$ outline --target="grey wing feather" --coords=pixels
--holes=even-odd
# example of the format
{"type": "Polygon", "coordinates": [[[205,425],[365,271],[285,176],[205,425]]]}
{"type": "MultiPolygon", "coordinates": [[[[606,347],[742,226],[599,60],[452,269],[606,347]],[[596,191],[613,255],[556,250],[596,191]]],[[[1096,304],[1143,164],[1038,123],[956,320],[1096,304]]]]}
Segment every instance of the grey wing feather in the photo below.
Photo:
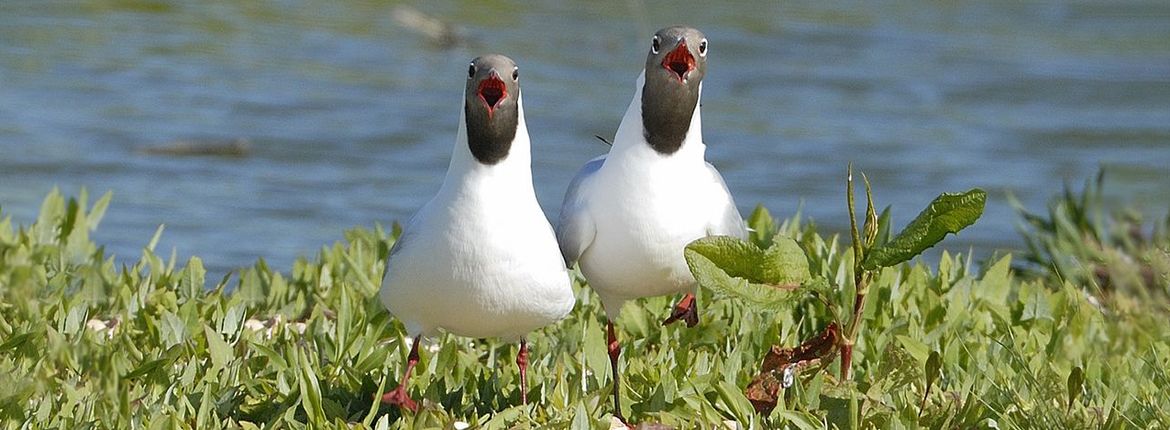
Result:
{"type": "Polygon", "coordinates": [[[707,163],[708,170],[711,175],[713,180],[720,186],[727,197],[727,201],[722,211],[722,215],[713,221],[711,234],[722,235],[727,235],[745,239],[748,234],[748,230],[743,218],[737,208],[733,198],[726,184],[721,175],[712,164],[707,163]]]}
{"type": "Polygon", "coordinates": [[[382,277],[382,282],[385,282],[385,279],[390,270],[390,265],[395,254],[396,254],[407,244],[413,241],[415,237],[413,225],[416,217],[418,217],[417,211],[408,221],[406,225],[398,236],[388,252],[386,266],[384,269],[382,277]]]}
{"type": "Polygon", "coordinates": [[[571,267],[581,256],[592,242],[596,231],[594,222],[586,209],[586,202],[581,189],[582,185],[590,181],[604,163],[606,156],[599,156],[586,163],[580,170],[571,182],[565,195],[556,229],[556,234],[559,245],[567,266],[571,267]]]}

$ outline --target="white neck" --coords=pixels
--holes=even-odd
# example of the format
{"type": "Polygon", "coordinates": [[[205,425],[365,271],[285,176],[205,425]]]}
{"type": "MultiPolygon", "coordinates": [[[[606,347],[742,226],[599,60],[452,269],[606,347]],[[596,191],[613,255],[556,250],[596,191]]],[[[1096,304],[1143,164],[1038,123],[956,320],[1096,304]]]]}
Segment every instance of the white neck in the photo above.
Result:
{"type": "Polygon", "coordinates": [[[469,179],[506,181],[532,187],[530,141],[526,125],[521,95],[517,94],[518,119],[516,132],[507,155],[495,165],[485,165],[474,157],[469,148],[465,109],[461,109],[457,138],[442,189],[466,183],[469,179]]]}
{"type": "Polygon", "coordinates": [[[701,116],[700,112],[702,83],[699,88],[699,100],[696,104],[688,131],[680,148],[675,153],[668,155],[659,154],[650,146],[645,137],[642,119],[642,95],[645,82],[645,71],[643,70],[636,82],[636,90],[633,98],[617,130],[610,154],[611,157],[630,152],[644,154],[646,150],[665,158],[702,161],[704,159],[705,145],[702,140],[701,116]]]}

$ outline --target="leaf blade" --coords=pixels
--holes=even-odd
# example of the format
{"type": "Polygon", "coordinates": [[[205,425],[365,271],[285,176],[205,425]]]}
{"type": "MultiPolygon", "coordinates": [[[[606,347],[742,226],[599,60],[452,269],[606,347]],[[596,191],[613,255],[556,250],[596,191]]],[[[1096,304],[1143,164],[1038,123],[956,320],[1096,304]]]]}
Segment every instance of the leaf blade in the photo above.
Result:
{"type": "Polygon", "coordinates": [[[920,254],[926,249],[938,243],[949,233],[953,234],[973,224],[982,216],[986,201],[986,191],[976,188],[963,193],[944,193],[938,197],[899,233],[890,241],[871,250],[863,260],[862,267],[867,270],[873,270],[882,267],[889,267],[906,261],[920,254]]]}
{"type": "Polygon", "coordinates": [[[792,293],[810,278],[807,259],[797,243],[791,238],[778,235],[773,238],[773,245],[764,251],[752,243],[728,236],[715,236],[699,239],[688,245],[684,253],[692,274],[700,285],[713,291],[719,296],[736,298],[755,308],[764,310],[777,309],[800,295],[792,293]]]}

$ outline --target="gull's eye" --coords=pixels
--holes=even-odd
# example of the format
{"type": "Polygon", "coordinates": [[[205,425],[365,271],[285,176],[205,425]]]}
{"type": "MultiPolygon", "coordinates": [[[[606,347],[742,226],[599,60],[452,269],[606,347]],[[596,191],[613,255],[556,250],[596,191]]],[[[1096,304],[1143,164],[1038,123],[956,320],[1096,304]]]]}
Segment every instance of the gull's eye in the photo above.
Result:
{"type": "Polygon", "coordinates": [[[700,56],[705,56],[707,52],[707,48],[708,44],[707,39],[706,40],[705,38],[700,41],[699,45],[698,50],[700,56]]]}
{"type": "Polygon", "coordinates": [[[468,78],[470,79],[474,77],[476,73],[477,69],[474,63],[470,63],[469,65],[468,72],[468,78]]]}
{"type": "Polygon", "coordinates": [[[656,35],[655,35],[652,40],[651,52],[654,54],[658,54],[660,51],[660,38],[656,35]]]}
{"type": "Polygon", "coordinates": [[[518,65],[516,68],[515,66],[513,73],[512,72],[512,77],[514,81],[517,81],[519,76],[518,65]]]}

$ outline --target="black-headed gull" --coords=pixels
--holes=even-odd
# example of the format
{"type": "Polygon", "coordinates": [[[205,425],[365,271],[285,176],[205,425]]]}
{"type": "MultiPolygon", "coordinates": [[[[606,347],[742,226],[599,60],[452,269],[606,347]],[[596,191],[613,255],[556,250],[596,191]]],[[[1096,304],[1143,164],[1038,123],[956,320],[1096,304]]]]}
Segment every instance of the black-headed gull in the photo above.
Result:
{"type": "Polygon", "coordinates": [[[747,236],[746,226],[719,172],[704,159],[705,147],[701,136],[700,96],[707,63],[708,41],[697,29],[676,26],[659,30],[652,38],[642,75],[638,78],[636,92],[621,122],[609,153],[587,162],[571,183],[563,201],[557,233],[561,249],[570,267],[575,261],[600,298],[608,316],[607,332],[614,383],[614,415],[621,418],[618,367],[620,351],[613,324],[626,301],[649,296],[686,293],[664,325],[683,318],[690,327],[698,322],[693,293],[697,285],[682,254],[688,242],[711,235],[747,236]]]}
{"type": "Polygon", "coordinates": [[[526,333],[564,318],[575,304],[570,277],[557,246],[555,235],[536,199],[531,174],[530,140],[525,123],[519,80],[519,70],[514,61],[502,55],[487,55],[475,59],[469,65],[459,129],[447,174],[438,193],[413,216],[390,252],[379,297],[388,310],[403,322],[407,331],[414,339],[401,385],[382,396],[384,402],[416,410],[418,405],[406,394],[407,383],[418,358],[419,339],[440,329],[461,336],[478,338],[497,337],[521,343],[517,358],[521,379],[521,397],[526,404],[526,333]]]}

